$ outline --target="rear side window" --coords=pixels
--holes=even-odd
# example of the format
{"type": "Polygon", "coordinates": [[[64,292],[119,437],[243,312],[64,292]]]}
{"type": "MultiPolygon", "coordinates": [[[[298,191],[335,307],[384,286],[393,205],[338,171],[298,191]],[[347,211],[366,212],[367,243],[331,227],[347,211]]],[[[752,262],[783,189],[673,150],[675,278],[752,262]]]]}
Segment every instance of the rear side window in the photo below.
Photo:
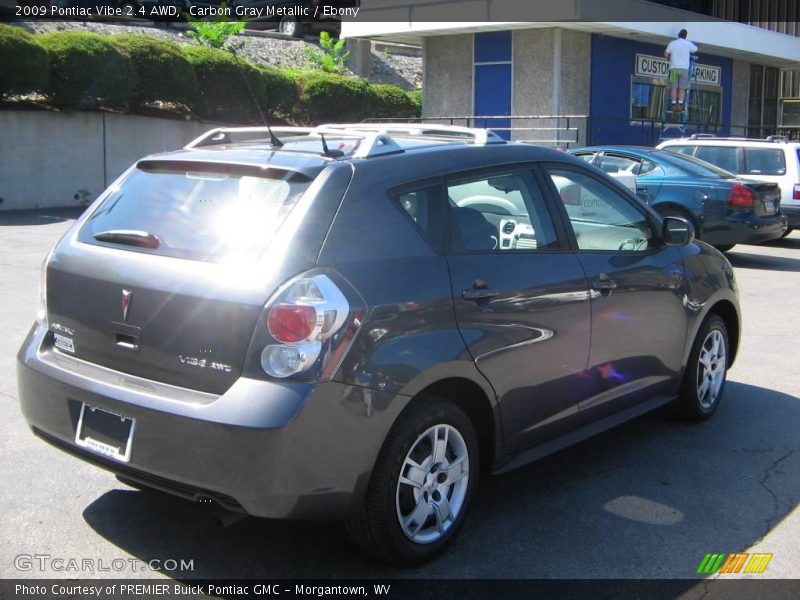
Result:
{"type": "Polygon", "coordinates": [[[784,175],[786,172],[786,167],[784,153],[781,148],[744,148],[745,173],[753,175],[784,175]]]}
{"type": "Polygon", "coordinates": [[[607,173],[612,174],[622,173],[633,174],[637,174],[639,170],[640,160],[632,157],[610,154],[606,153],[602,158],[600,168],[607,173]]]}
{"type": "Polygon", "coordinates": [[[664,147],[664,149],[674,152],[691,156],[694,155],[695,146],[670,145],[664,147]]]}
{"type": "Polygon", "coordinates": [[[435,249],[441,250],[444,239],[444,215],[442,209],[440,184],[407,191],[397,192],[391,195],[394,201],[435,249]]]}
{"type": "Polygon", "coordinates": [[[695,156],[700,159],[715,165],[721,168],[734,173],[738,171],[737,159],[736,155],[737,151],[735,147],[713,146],[699,146],[695,156]]]}
{"type": "Polygon", "coordinates": [[[113,191],[88,219],[79,234],[80,241],[167,256],[212,262],[224,262],[243,259],[255,259],[262,254],[297,201],[310,184],[310,179],[297,173],[285,170],[184,163],[140,163],[117,190],[113,191]]]}

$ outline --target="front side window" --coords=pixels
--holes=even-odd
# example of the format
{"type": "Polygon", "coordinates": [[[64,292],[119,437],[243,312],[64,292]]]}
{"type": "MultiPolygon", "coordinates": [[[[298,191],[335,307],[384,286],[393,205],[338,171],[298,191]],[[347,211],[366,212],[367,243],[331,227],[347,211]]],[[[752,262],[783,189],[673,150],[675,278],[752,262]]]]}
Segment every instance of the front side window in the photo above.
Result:
{"type": "Polygon", "coordinates": [[[654,248],[656,244],[652,230],[646,216],[636,208],[618,192],[586,174],[570,169],[553,166],[547,169],[548,174],[564,203],[578,246],[579,250],[644,252],[654,248]]]}
{"type": "Polygon", "coordinates": [[[525,171],[495,174],[475,179],[451,181],[447,186],[448,201],[450,217],[450,251],[457,252],[487,251],[506,252],[557,249],[560,245],[542,195],[531,174],[525,171]]]}

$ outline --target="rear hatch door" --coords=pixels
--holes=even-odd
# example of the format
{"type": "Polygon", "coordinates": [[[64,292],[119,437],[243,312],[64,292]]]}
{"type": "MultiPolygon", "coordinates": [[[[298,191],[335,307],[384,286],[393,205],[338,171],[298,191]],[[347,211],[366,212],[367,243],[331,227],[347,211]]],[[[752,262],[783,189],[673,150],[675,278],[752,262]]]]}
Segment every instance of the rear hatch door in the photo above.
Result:
{"type": "Polygon", "coordinates": [[[312,182],[315,175],[282,169],[170,161],[144,161],[78,226],[75,234],[60,244],[49,263],[47,289],[48,318],[54,345],[60,351],[115,370],[174,385],[222,394],[239,377],[258,316],[273,291],[290,276],[311,267],[350,176],[344,172],[332,194],[317,194],[326,176],[312,182]],[[315,202],[324,204],[307,229],[298,226],[315,202]],[[302,251],[286,252],[296,244],[302,251]]]}

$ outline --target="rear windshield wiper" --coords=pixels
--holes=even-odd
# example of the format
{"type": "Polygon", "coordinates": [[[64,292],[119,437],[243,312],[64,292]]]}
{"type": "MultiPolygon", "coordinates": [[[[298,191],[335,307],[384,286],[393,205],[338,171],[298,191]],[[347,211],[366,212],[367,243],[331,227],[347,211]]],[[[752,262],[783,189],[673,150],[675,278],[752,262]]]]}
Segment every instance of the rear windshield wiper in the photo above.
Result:
{"type": "Polygon", "coordinates": [[[105,242],[116,243],[153,249],[158,248],[161,242],[157,235],[148,232],[136,230],[110,230],[94,234],[94,239],[105,242]]]}

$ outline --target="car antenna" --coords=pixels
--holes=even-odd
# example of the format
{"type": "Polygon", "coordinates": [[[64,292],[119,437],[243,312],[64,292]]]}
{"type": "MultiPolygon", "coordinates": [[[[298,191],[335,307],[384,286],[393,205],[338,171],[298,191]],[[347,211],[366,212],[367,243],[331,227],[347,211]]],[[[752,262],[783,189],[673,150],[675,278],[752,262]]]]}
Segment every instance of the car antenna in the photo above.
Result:
{"type": "Polygon", "coordinates": [[[340,150],[330,150],[327,144],[325,139],[324,134],[320,133],[320,136],[323,149],[323,155],[327,157],[334,158],[338,158],[344,156],[344,152],[340,150]]]}
{"type": "Polygon", "coordinates": [[[270,142],[271,146],[279,148],[283,147],[284,143],[274,134],[268,122],[266,124],[270,137],[270,142]]]}

